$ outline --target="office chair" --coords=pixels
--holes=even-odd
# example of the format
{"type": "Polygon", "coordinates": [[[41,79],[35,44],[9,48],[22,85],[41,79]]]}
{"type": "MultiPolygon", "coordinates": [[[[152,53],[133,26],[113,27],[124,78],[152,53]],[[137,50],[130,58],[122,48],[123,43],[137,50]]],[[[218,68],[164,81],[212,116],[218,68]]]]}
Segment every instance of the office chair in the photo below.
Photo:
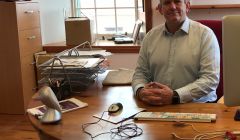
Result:
{"type": "Polygon", "coordinates": [[[216,103],[223,95],[223,71],[222,54],[222,20],[195,20],[203,24],[204,25],[205,25],[212,29],[216,36],[219,44],[220,50],[220,81],[216,91],[217,97],[216,103]]]}

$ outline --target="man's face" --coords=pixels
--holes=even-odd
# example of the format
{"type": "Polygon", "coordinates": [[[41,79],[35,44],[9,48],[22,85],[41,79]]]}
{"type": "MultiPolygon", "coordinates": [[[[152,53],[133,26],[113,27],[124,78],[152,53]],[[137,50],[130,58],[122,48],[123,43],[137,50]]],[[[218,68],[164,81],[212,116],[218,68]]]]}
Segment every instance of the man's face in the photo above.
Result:
{"type": "Polygon", "coordinates": [[[190,7],[190,2],[185,2],[185,0],[162,0],[160,5],[159,10],[162,15],[164,15],[165,18],[167,23],[180,23],[185,20],[186,16],[186,15],[189,11],[190,7]]]}

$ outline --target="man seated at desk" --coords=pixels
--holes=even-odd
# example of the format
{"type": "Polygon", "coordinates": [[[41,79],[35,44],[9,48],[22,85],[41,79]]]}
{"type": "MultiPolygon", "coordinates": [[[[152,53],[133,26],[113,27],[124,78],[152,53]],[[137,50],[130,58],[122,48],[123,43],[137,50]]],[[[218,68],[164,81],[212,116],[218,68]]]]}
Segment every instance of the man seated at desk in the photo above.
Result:
{"type": "Polygon", "coordinates": [[[132,85],[136,96],[142,101],[152,105],[162,105],[183,103],[192,102],[214,102],[217,98],[216,93],[216,89],[218,85],[220,76],[220,55],[218,42],[212,30],[205,26],[197,22],[191,20],[186,16],[190,9],[190,0],[160,0],[159,9],[160,13],[164,16],[166,20],[165,24],[155,27],[145,36],[140,52],[135,73],[133,77],[132,85]]]}

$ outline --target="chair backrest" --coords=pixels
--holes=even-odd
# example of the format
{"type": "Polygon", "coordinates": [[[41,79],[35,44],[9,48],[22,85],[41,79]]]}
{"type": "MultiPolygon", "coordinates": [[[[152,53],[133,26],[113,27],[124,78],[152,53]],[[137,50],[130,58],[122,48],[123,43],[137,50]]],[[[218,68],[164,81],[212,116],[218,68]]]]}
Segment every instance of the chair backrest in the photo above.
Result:
{"type": "Polygon", "coordinates": [[[140,29],[143,23],[143,21],[139,20],[138,19],[135,23],[132,35],[133,41],[134,45],[135,44],[137,40],[139,35],[140,29]]]}
{"type": "Polygon", "coordinates": [[[217,100],[223,96],[223,71],[222,56],[222,20],[196,20],[201,23],[202,23],[202,24],[207,26],[212,29],[216,36],[219,43],[220,51],[220,82],[219,84],[216,93],[217,91],[217,98],[218,96],[217,100]]]}

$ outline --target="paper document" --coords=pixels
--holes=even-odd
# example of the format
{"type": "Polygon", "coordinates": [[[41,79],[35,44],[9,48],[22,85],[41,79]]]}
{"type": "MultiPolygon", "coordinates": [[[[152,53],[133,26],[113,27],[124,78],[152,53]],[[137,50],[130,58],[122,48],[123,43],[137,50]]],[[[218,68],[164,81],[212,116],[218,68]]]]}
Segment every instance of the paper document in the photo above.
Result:
{"type": "MultiPolygon", "coordinates": [[[[100,58],[61,58],[61,61],[63,65],[64,66],[68,67],[69,66],[70,68],[75,67],[81,67],[88,68],[95,67],[98,63],[100,60],[100,58]]],[[[54,66],[58,66],[61,67],[61,65],[60,61],[56,60],[55,62],[54,60],[54,66]]],[[[50,63],[50,67],[52,64],[53,63],[50,63]]]]}
{"type": "Polygon", "coordinates": [[[99,54],[103,56],[107,56],[111,55],[111,52],[106,52],[106,50],[93,50],[91,51],[78,51],[79,55],[94,55],[99,54]]]}
{"type": "MultiPolygon", "coordinates": [[[[106,50],[91,50],[89,51],[78,51],[78,53],[80,56],[83,55],[94,55],[99,54],[103,56],[107,56],[111,55],[111,52],[107,52],[106,50]]],[[[64,56],[68,56],[68,52],[64,54],[64,56]]],[[[74,50],[72,53],[74,53],[71,55],[75,55],[75,54],[74,50]]]]}
{"type": "MultiPolygon", "coordinates": [[[[69,99],[63,100],[59,102],[60,106],[61,106],[62,112],[63,113],[75,110],[81,108],[88,106],[88,104],[79,100],[75,98],[71,98],[69,99]]],[[[46,109],[45,105],[40,106],[29,109],[27,109],[27,112],[33,115],[41,115],[39,116],[43,115],[46,110],[46,109]]]]}

